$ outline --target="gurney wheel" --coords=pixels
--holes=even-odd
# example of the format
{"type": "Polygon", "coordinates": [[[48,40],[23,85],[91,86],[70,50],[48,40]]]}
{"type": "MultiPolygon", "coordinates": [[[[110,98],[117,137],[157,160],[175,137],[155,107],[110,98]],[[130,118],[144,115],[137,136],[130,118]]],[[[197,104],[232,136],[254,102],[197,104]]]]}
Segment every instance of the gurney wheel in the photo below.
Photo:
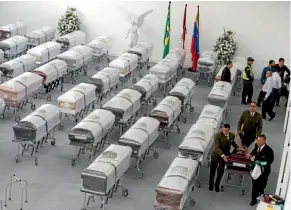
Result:
{"type": "Polygon", "coordinates": [[[183,120],[183,123],[187,123],[185,122],[187,121],[185,117],[183,120]]]}
{"type": "Polygon", "coordinates": [[[32,105],[31,106],[31,110],[35,110],[36,106],[34,104],[32,105]]]}
{"type": "Polygon", "coordinates": [[[153,156],[156,160],[159,156],[160,155],[156,152],[155,153],[154,151],[153,156]]]}
{"type": "Polygon", "coordinates": [[[133,78],[132,80],[132,84],[133,82],[134,84],[137,82],[136,78],[133,78]]]}
{"type": "Polygon", "coordinates": [[[64,126],[63,124],[59,124],[58,127],[59,130],[63,130],[64,126]]]}
{"type": "Polygon", "coordinates": [[[39,159],[35,158],[35,163],[36,167],[38,164],[38,160],[39,159]]]}
{"type": "Polygon", "coordinates": [[[63,87],[62,85],[60,91],[63,92],[63,87]]]}
{"type": "Polygon", "coordinates": [[[15,122],[19,122],[20,121],[20,117],[18,116],[19,117],[15,117],[15,122]]]}
{"type": "Polygon", "coordinates": [[[157,102],[155,101],[153,101],[153,106],[157,106],[157,102]]]}
{"type": "MultiPolygon", "coordinates": [[[[138,179],[143,179],[143,172],[139,172],[138,177],[140,178],[138,179]]],[[[125,195],[125,197],[126,197],[126,196],[125,195]]]]}
{"type": "Polygon", "coordinates": [[[75,85],[76,83],[75,79],[74,81],[73,79],[72,84],[75,85]]]}
{"type": "Polygon", "coordinates": [[[243,190],[245,189],[241,190],[241,195],[244,195],[245,194],[245,190],[243,190]]]}
{"type": "Polygon", "coordinates": [[[99,71],[100,69],[99,65],[98,67],[97,65],[96,70],[99,71]]]}
{"type": "Polygon", "coordinates": [[[171,145],[170,143],[166,143],[165,145],[166,149],[170,149],[171,145]]]}
{"type": "Polygon", "coordinates": [[[71,163],[73,167],[74,166],[76,165],[76,160],[74,159],[73,158],[71,163]]]}
{"type": "Polygon", "coordinates": [[[194,112],[194,107],[190,107],[190,112],[194,112]]]}
{"type": "Polygon", "coordinates": [[[150,69],[150,65],[147,65],[147,69],[149,70],[150,69]]]}
{"type": "Polygon", "coordinates": [[[129,196],[127,195],[129,194],[127,189],[123,189],[125,190],[122,190],[122,195],[125,197],[129,196]]]}
{"type": "Polygon", "coordinates": [[[35,100],[37,98],[37,94],[35,94],[32,96],[35,100]]]}
{"type": "Polygon", "coordinates": [[[83,74],[83,76],[87,76],[87,71],[84,71],[83,74]]]}
{"type": "Polygon", "coordinates": [[[195,206],[196,202],[194,201],[196,200],[190,199],[190,204],[191,206],[195,206]]]}
{"type": "Polygon", "coordinates": [[[51,96],[48,96],[47,99],[47,101],[51,101],[51,96]]]}
{"type": "Polygon", "coordinates": [[[212,82],[208,82],[208,87],[210,87],[214,84],[212,82]]]}
{"type": "MultiPolygon", "coordinates": [[[[201,188],[201,182],[199,180],[197,186],[199,188],[201,188]]],[[[192,189],[192,191],[193,191],[193,190],[192,189]]]]}
{"type": "Polygon", "coordinates": [[[182,75],[185,75],[185,71],[182,71],[182,75]]]}
{"type": "Polygon", "coordinates": [[[177,133],[180,133],[180,128],[177,128],[177,133]]]}
{"type": "Polygon", "coordinates": [[[51,141],[51,145],[54,146],[56,142],[55,141],[51,141]]]}
{"type": "Polygon", "coordinates": [[[19,162],[19,158],[17,156],[15,160],[16,162],[17,164],[19,162]]]}

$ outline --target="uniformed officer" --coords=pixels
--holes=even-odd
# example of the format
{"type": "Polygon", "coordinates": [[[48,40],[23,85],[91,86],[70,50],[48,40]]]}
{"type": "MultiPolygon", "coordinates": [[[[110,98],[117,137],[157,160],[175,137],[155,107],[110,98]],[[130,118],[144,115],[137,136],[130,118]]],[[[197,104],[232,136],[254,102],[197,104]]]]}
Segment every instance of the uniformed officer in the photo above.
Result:
{"type": "Polygon", "coordinates": [[[244,70],[243,73],[243,83],[242,100],[242,104],[247,104],[252,102],[253,90],[253,83],[252,85],[254,78],[254,74],[252,66],[254,59],[251,57],[250,56],[247,60],[247,65],[244,70]],[[247,96],[247,100],[246,102],[246,98],[247,96]]]}

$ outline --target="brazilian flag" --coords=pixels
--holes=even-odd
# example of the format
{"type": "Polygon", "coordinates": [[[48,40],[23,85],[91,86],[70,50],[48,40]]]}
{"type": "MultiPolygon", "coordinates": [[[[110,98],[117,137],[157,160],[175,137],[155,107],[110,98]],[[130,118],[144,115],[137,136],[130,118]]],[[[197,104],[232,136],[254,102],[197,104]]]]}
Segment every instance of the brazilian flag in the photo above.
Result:
{"type": "Polygon", "coordinates": [[[170,16],[171,6],[171,2],[169,2],[168,11],[166,23],[164,38],[164,47],[163,58],[165,58],[169,52],[170,38],[170,16]]]}

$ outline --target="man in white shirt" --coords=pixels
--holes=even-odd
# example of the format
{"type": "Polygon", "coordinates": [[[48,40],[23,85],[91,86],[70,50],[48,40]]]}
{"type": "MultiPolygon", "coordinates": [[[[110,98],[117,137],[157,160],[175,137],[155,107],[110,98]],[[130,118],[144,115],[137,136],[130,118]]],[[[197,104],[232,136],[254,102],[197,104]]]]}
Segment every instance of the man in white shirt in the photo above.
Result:
{"type": "Polygon", "coordinates": [[[274,108],[275,104],[279,107],[280,95],[280,90],[282,86],[282,81],[281,77],[279,73],[279,69],[277,69],[272,75],[273,84],[272,95],[272,102],[271,102],[274,108]]]}
{"type": "Polygon", "coordinates": [[[266,119],[266,114],[268,114],[270,118],[269,121],[273,120],[276,115],[275,114],[273,111],[272,98],[273,80],[272,75],[272,71],[268,71],[266,75],[266,81],[262,88],[264,101],[263,100],[262,113],[262,118],[265,119],[266,119]]]}

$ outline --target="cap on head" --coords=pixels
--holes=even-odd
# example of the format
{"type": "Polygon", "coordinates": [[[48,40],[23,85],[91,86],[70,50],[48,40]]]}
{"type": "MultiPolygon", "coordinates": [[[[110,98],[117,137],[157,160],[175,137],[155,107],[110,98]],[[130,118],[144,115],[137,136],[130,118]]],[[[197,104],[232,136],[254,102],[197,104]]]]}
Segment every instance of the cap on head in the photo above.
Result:
{"type": "Polygon", "coordinates": [[[247,61],[251,61],[251,62],[255,61],[252,57],[248,57],[247,60],[247,61]]]}

